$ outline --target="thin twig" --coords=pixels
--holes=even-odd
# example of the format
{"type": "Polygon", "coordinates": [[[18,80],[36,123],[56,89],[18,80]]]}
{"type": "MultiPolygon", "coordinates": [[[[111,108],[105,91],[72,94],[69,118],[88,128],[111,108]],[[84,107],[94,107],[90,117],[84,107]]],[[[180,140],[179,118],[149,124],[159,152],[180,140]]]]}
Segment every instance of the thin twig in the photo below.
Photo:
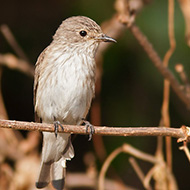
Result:
{"type": "Polygon", "coordinates": [[[108,168],[113,160],[121,153],[126,153],[131,155],[142,160],[147,161],[153,164],[157,164],[158,162],[158,160],[153,156],[149,154],[143,152],[139,150],[128,144],[123,144],[123,145],[114,150],[107,158],[104,163],[101,169],[99,176],[98,184],[99,188],[97,189],[102,190],[104,189],[104,185],[105,175],[108,169],[108,168]]]}
{"type": "Polygon", "coordinates": [[[168,66],[169,60],[173,53],[175,49],[176,45],[175,37],[174,32],[174,0],[168,0],[169,5],[168,6],[168,31],[170,46],[169,50],[167,51],[164,57],[163,62],[164,66],[168,66]]]}
{"type": "Polygon", "coordinates": [[[146,187],[149,183],[150,185],[150,182],[154,174],[156,169],[157,169],[157,165],[154,165],[148,172],[145,177],[144,182],[144,184],[146,187]]]}
{"type": "Polygon", "coordinates": [[[188,77],[184,69],[184,67],[181,63],[177,63],[175,66],[175,69],[177,73],[178,71],[181,80],[184,84],[185,85],[190,85],[190,82],[188,77]]]}
{"type": "MultiPolygon", "coordinates": [[[[168,31],[170,46],[169,50],[166,53],[163,60],[163,65],[166,67],[168,67],[169,61],[175,49],[176,45],[175,37],[174,32],[174,0],[168,0],[168,31]]],[[[164,81],[164,92],[163,97],[162,112],[162,116],[164,124],[164,126],[169,127],[170,127],[170,122],[169,107],[170,89],[170,83],[166,78],[164,81]]],[[[166,137],[166,155],[167,163],[170,169],[172,170],[172,146],[171,137],[166,137]]]]}
{"type": "MultiPolygon", "coordinates": [[[[67,173],[66,187],[68,187],[70,189],[89,189],[98,189],[96,188],[97,184],[97,178],[93,178],[85,173],[67,173]]],[[[128,186],[124,186],[124,185],[115,180],[111,180],[106,178],[105,181],[105,190],[117,190],[115,189],[122,190],[134,190],[134,188],[128,186]]]]}
{"type": "Polygon", "coordinates": [[[145,176],[143,172],[136,161],[132,156],[131,158],[130,156],[129,161],[131,164],[137,175],[146,189],[148,190],[152,190],[152,186],[151,188],[150,183],[145,183],[144,178],[145,180],[145,176]]]}
{"type": "Polygon", "coordinates": [[[178,71],[181,80],[184,85],[183,86],[185,90],[188,97],[190,97],[190,82],[188,77],[184,69],[184,66],[180,63],[179,63],[175,65],[175,69],[177,73],[178,71]]]}
{"type": "Polygon", "coordinates": [[[137,175],[143,184],[143,180],[145,176],[143,172],[136,161],[135,158],[131,157],[130,156],[129,161],[135,171],[137,175]]]}
{"type": "Polygon", "coordinates": [[[0,67],[0,118],[3,119],[8,119],[8,116],[5,106],[3,99],[2,91],[1,84],[2,79],[1,81],[2,77],[2,67],[0,67]]]}
{"type": "MultiPolygon", "coordinates": [[[[104,188],[104,182],[106,173],[112,161],[121,153],[126,153],[131,155],[137,158],[151,163],[154,164],[154,167],[150,170],[146,176],[145,178],[144,175],[141,171],[139,173],[139,167],[138,170],[138,174],[140,174],[140,178],[143,179],[143,183],[145,187],[145,188],[149,189],[151,188],[149,185],[151,179],[155,172],[158,171],[158,175],[160,173],[158,169],[165,167],[166,167],[167,175],[166,175],[168,179],[169,179],[170,183],[169,185],[173,187],[178,187],[176,186],[174,178],[171,172],[168,168],[164,161],[156,157],[149,154],[143,152],[139,150],[128,144],[123,144],[123,145],[114,150],[108,157],[105,161],[100,172],[98,186],[99,186],[98,190],[103,190],[104,188]],[[170,181],[171,179],[173,182],[170,181]],[[163,167],[160,167],[161,166],[163,167]]],[[[172,189],[176,189],[178,188],[174,188],[172,189]]],[[[171,128],[166,128],[169,129],[171,128]]]]}
{"type": "Polygon", "coordinates": [[[185,34],[187,44],[190,48],[190,0],[178,0],[183,14],[185,21],[185,25],[186,29],[185,34]]]}
{"type": "Polygon", "coordinates": [[[190,163],[190,152],[188,148],[186,143],[184,143],[184,145],[179,148],[179,149],[184,151],[190,163]]]}
{"type": "Polygon", "coordinates": [[[155,158],[156,157],[149,154],[145,153],[144,152],[139,150],[128,144],[123,144],[123,152],[127,153],[135,157],[140,159],[151,163],[155,164],[159,161],[155,158]]]}
{"type": "Polygon", "coordinates": [[[12,54],[0,54],[0,65],[2,65],[6,66],[11,69],[15,69],[20,71],[21,72],[25,73],[25,74],[30,76],[31,77],[35,76],[34,75],[34,67],[27,62],[21,59],[19,59],[15,56],[12,54]]]}
{"type": "Polygon", "coordinates": [[[19,57],[24,60],[28,62],[29,62],[29,60],[24,52],[20,46],[17,42],[11,31],[7,25],[5,24],[3,25],[1,25],[0,29],[5,38],[10,45],[19,57]]]}
{"type": "Polygon", "coordinates": [[[110,165],[110,164],[114,158],[124,150],[122,149],[124,148],[120,147],[116,149],[107,157],[107,158],[102,167],[99,175],[98,184],[98,190],[104,190],[104,185],[105,175],[107,170],[110,165]]]}

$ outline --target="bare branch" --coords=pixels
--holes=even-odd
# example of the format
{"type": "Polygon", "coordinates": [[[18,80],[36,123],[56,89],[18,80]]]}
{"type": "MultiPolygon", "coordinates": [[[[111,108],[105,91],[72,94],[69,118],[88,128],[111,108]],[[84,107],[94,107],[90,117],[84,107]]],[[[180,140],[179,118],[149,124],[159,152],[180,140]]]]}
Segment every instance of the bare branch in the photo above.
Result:
{"type": "Polygon", "coordinates": [[[185,20],[186,30],[185,32],[187,45],[190,47],[190,0],[178,0],[183,14],[185,20]]]}
{"type": "Polygon", "coordinates": [[[136,158],[131,157],[130,156],[129,161],[136,173],[143,185],[144,185],[145,189],[150,190],[152,190],[152,187],[151,187],[149,182],[151,181],[146,182],[148,181],[145,181],[145,176],[143,172],[135,159],[136,158]]]}
{"type": "Polygon", "coordinates": [[[179,148],[179,149],[184,151],[190,163],[190,152],[188,148],[186,143],[184,143],[184,145],[179,148]]]}
{"type": "Polygon", "coordinates": [[[4,65],[11,69],[15,69],[20,71],[21,72],[26,73],[24,74],[31,76],[29,77],[33,77],[34,73],[34,67],[27,62],[21,59],[19,59],[15,56],[12,54],[0,54],[0,65],[4,65]]]}
{"type": "MultiPolygon", "coordinates": [[[[154,164],[153,168],[149,171],[147,175],[144,178],[144,175],[140,170],[140,174],[139,172],[139,167],[138,170],[138,175],[139,173],[141,177],[140,176],[141,180],[143,177],[143,184],[146,189],[151,189],[150,185],[150,181],[152,177],[157,178],[163,172],[163,168],[165,170],[166,168],[166,176],[163,177],[166,177],[168,179],[172,188],[170,189],[178,189],[173,176],[170,169],[168,167],[164,161],[164,160],[151,155],[143,152],[128,144],[123,144],[123,145],[114,150],[107,158],[104,163],[102,167],[100,172],[98,184],[99,186],[98,190],[103,190],[104,188],[104,184],[106,172],[107,172],[108,168],[113,160],[121,153],[126,153],[131,155],[137,158],[151,163],[154,164]],[[160,171],[161,168],[161,173],[160,171]]],[[[160,183],[155,184],[160,186],[161,183],[160,183]]],[[[158,189],[162,189],[164,188],[155,188],[158,189]]],[[[138,166],[136,164],[136,170],[138,166]]]]}
{"type": "Polygon", "coordinates": [[[188,77],[184,69],[184,66],[180,63],[178,63],[175,65],[175,69],[177,73],[178,71],[181,80],[184,84],[185,86],[189,86],[190,84],[189,78],[188,77]]]}
{"type": "MultiPolygon", "coordinates": [[[[168,32],[169,37],[170,47],[168,51],[166,53],[163,60],[163,65],[166,67],[168,67],[169,61],[176,47],[176,44],[174,30],[174,0],[168,0],[168,28],[169,34],[168,32]]],[[[169,127],[170,127],[170,117],[169,113],[170,87],[170,82],[166,79],[164,79],[164,86],[163,99],[162,110],[161,110],[163,122],[164,122],[164,126],[169,127]]],[[[172,146],[171,137],[166,137],[166,155],[167,163],[170,169],[172,170],[172,146]]]]}
{"type": "Polygon", "coordinates": [[[181,86],[170,70],[165,66],[163,65],[162,61],[153,47],[146,37],[134,23],[129,29],[138,41],[151,60],[155,66],[164,77],[166,79],[170,82],[171,86],[175,92],[180,98],[187,106],[189,109],[190,107],[190,99],[186,94],[181,87],[181,86]]]}
{"type": "Polygon", "coordinates": [[[8,119],[8,115],[6,110],[3,98],[1,84],[2,86],[1,82],[2,84],[2,68],[0,68],[0,118],[3,119],[8,119]]]}
{"type": "Polygon", "coordinates": [[[176,72],[180,73],[179,74],[179,76],[181,80],[184,85],[182,86],[184,89],[188,97],[190,97],[190,82],[188,76],[185,71],[184,68],[184,66],[180,63],[176,64],[175,67],[176,72]]]}
{"type": "MultiPolygon", "coordinates": [[[[180,128],[151,127],[114,127],[98,126],[94,126],[96,135],[120,136],[170,136],[176,138],[178,138],[178,142],[185,141],[189,141],[190,135],[190,128],[185,126],[183,126],[180,128]]],[[[18,130],[39,131],[54,132],[54,125],[52,124],[41,123],[27,122],[20,121],[4,120],[0,120],[0,128],[6,128],[18,130]]],[[[86,134],[86,127],[84,126],[67,125],[63,125],[64,129],[64,131],[63,132],[61,128],[57,131],[61,133],[82,134],[86,134]]]]}
{"type": "Polygon", "coordinates": [[[11,31],[8,26],[4,24],[5,25],[1,25],[0,29],[2,33],[6,39],[7,41],[19,57],[24,60],[28,62],[29,62],[29,60],[24,52],[20,46],[17,42],[11,31]]]}
{"type": "MultiPolygon", "coordinates": [[[[66,187],[70,188],[68,189],[72,188],[91,189],[95,189],[97,182],[97,178],[93,178],[85,173],[67,173],[66,187]]],[[[124,185],[114,180],[111,180],[106,178],[105,181],[105,186],[104,190],[117,190],[115,189],[124,190],[136,190],[133,188],[128,186],[124,186],[124,185]]]]}
{"type": "Polygon", "coordinates": [[[111,163],[117,156],[118,155],[122,152],[123,152],[123,147],[118,147],[120,148],[115,149],[107,158],[102,167],[99,175],[98,185],[98,189],[100,190],[104,190],[104,187],[105,175],[107,171],[107,170],[111,163]]]}

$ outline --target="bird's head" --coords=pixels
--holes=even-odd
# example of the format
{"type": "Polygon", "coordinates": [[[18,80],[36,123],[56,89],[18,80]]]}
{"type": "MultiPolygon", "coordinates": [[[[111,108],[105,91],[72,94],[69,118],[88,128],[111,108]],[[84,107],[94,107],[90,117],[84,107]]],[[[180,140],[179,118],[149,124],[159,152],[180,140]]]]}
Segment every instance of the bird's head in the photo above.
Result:
{"type": "Polygon", "coordinates": [[[57,30],[53,38],[54,38],[54,42],[66,45],[72,49],[74,48],[76,49],[80,48],[86,50],[84,49],[89,48],[93,51],[96,51],[97,47],[100,42],[117,42],[113,38],[106,36],[102,31],[100,27],[96,22],[91,19],[87,17],[81,16],[72,16],[74,17],[70,17],[63,21],[59,28],[57,30]]]}

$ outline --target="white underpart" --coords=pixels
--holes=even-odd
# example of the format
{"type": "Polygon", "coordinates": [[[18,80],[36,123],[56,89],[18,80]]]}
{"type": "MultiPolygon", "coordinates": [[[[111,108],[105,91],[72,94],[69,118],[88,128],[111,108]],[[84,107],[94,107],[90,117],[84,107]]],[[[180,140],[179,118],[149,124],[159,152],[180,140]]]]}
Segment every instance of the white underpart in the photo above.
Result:
{"type": "Polygon", "coordinates": [[[42,76],[39,81],[38,86],[36,108],[37,112],[44,122],[52,122],[55,118],[62,123],[69,124],[76,124],[81,121],[81,119],[85,117],[91,103],[94,93],[95,63],[93,58],[89,56],[85,56],[84,54],[67,53],[57,52],[51,59],[51,63],[48,63],[42,76]],[[53,63],[53,70],[48,67],[52,67],[53,63]],[[43,83],[46,86],[42,86],[43,83]],[[40,90],[41,87],[44,90],[40,90]]]}

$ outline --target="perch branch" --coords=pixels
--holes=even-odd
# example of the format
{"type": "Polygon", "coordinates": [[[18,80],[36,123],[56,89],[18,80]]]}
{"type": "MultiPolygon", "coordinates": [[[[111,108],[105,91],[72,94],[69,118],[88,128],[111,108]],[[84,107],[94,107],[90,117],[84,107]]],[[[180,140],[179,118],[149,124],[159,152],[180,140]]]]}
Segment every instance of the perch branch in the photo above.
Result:
{"type": "MultiPolygon", "coordinates": [[[[96,135],[100,135],[119,136],[170,136],[176,138],[178,138],[178,142],[187,141],[189,141],[190,137],[190,128],[185,126],[183,126],[180,128],[151,127],[114,127],[98,126],[94,126],[96,135]]],[[[55,129],[53,124],[40,123],[28,122],[19,121],[7,120],[0,120],[0,128],[6,128],[18,130],[39,131],[54,132],[54,128],[55,129]]],[[[63,125],[64,129],[64,132],[60,127],[58,131],[58,132],[76,134],[87,134],[86,131],[86,127],[84,126],[67,125],[63,125]]]]}

